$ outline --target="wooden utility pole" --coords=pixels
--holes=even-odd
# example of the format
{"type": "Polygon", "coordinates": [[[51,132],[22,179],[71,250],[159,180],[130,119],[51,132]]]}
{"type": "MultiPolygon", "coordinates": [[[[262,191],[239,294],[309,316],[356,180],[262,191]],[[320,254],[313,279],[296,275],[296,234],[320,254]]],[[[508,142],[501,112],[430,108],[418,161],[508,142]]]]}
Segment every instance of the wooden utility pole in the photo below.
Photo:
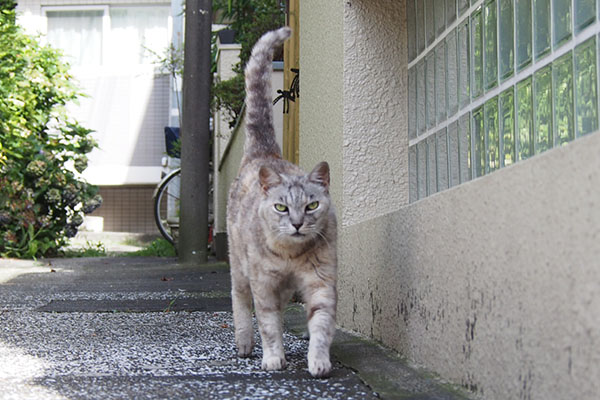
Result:
{"type": "Polygon", "coordinates": [[[208,201],[209,179],[209,136],[211,64],[211,48],[212,0],[186,0],[185,21],[183,95],[183,114],[181,132],[181,160],[180,227],[178,245],[179,262],[189,264],[206,263],[208,254],[208,201]]]}

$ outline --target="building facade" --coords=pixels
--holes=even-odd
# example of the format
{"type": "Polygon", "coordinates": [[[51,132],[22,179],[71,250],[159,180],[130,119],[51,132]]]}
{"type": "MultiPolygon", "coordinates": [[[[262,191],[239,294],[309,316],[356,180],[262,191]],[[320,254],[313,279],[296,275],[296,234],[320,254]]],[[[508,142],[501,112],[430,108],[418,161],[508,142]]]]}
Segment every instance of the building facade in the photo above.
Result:
{"type": "Polygon", "coordinates": [[[175,18],[169,1],[159,0],[23,0],[18,2],[18,20],[29,33],[41,34],[44,41],[63,51],[66,60],[71,66],[72,73],[85,95],[77,105],[69,105],[70,114],[86,127],[94,131],[93,135],[100,146],[89,155],[89,166],[83,176],[89,182],[99,186],[104,202],[92,215],[106,231],[144,232],[157,232],[153,218],[152,193],[161,176],[161,162],[165,154],[164,127],[178,121],[170,115],[173,84],[169,76],[159,69],[157,62],[164,54],[172,40],[174,30],[180,29],[180,18],[175,18]]]}

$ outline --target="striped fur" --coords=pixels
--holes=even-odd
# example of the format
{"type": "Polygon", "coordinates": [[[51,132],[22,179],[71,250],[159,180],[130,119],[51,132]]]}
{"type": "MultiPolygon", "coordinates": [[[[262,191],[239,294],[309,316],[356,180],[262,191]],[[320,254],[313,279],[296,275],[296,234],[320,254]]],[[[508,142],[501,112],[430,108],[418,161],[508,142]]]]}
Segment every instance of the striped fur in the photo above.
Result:
{"type": "Polygon", "coordinates": [[[252,53],[245,70],[246,92],[246,109],[245,113],[246,129],[246,138],[244,151],[245,159],[243,164],[251,159],[270,156],[277,157],[281,155],[281,150],[275,139],[275,134],[273,124],[273,114],[271,76],[273,52],[278,47],[291,35],[291,30],[286,27],[278,30],[269,32],[262,36],[253,48],[252,53]]]}

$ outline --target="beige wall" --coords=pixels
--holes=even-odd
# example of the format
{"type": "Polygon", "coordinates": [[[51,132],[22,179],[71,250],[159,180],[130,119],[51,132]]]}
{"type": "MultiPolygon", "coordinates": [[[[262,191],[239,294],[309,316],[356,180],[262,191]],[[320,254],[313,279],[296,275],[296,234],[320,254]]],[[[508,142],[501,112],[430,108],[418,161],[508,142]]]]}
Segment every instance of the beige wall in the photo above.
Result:
{"type": "Polygon", "coordinates": [[[404,1],[302,1],[300,15],[301,35],[300,56],[302,96],[300,115],[300,161],[306,169],[322,158],[333,164],[334,195],[340,220],[339,325],[376,338],[421,365],[451,381],[466,386],[485,399],[595,399],[600,391],[600,159],[600,132],[412,204],[408,205],[406,98],[406,74],[404,1]],[[341,61],[322,62],[341,52],[341,61]]]}
{"type": "MultiPolygon", "coordinates": [[[[222,233],[226,232],[226,205],[229,188],[232,181],[236,178],[239,168],[239,164],[242,159],[245,134],[245,122],[243,117],[234,132],[230,132],[227,125],[221,125],[221,127],[227,127],[226,135],[220,135],[215,141],[215,155],[219,154],[218,161],[215,165],[214,181],[215,187],[214,209],[215,213],[215,233],[222,233]]],[[[282,145],[282,135],[283,123],[282,112],[283,102],[279,102],[274,108],[274,123],[276,127],[275,131],[278,143],[282,145]]],[[[272,78],[272,85],[274,93],[273,98],[277,97],[276,90],[282,88],[283,82],[283,71],[274,71],[272,78]]]]}
{"type": "Polygon", "coordinates": [[[300,131],[299,144],[300,166],[309,172],[318,162],[328,161],[331,171],[331,192],[339,216],[343,211],[342,197],[343,191],[342,139],[343,127],[343,99],[340,94],[343,90],[343,76],[340,72],[343,67],[343,10],[337,1],[301,0],[300,5],[300,72],[301,99],[300,104],[300,131]],[[310,15],[310,18],[303,18],[303,15],[310,15]]]}
{"type": "MultiPolygon", "coordinates": [[[[226,222],[226,212],[229,189],[239,170],[239,165],[242,157],[245,137],[245,121],[243,117],[233,131],[229,130],[227,123],[223,122],[215,132],[214,156],[216,160],[213,173],[214,195],[214,226],[215,248],[218,258],[223,260],[227,259],[226,222]],[[219,134],[218,129],[223,129],[226,134],[219,134]]],[[[282,118],[283,103],[281,100],[274,108],[274,117],[275,131],[278,143],[282,146],[283,116],[282,118]]],[[[279,70],[273,73],[272,78],[273,98],[277,97],[276,90],[282,88],[283,82],[283,71],[279,70]]]]}
{"type": "MultiPolygon", "coordinates": [[[[239,61],[239,54],[241,49],[241,45],[235,44],[229,44],[223,45],[218,42],[218,48],[216,64],[217,68],[216,74],[214,80],[225,81],[235,77],[234,67],[239,61]]],[[[215,159],[221,160],[230,138],[232,129],[229,126],[229,116],[223,111],[217,110],[214,115],[215,147],[215,159]]]]}
{"type": "MultiPolygon", "coordinates": [[[[229,118],[224,112],[217,110],[213,116],[214,126],[214,143],[213,156],[215,160],[213,170],[213,201],[215,246],[220,258],[224,256],[220,253],[225,253],[226,249],[225,245],[226,241],[224,234],[226,230],[226,212],[228,189],[237,173],[237,165],[241,159],[243,147],[243,126],[239,126],[233,137],[232,130],[229,126],[229,118]]],[[[239,61],[239,53],[242,45],[234,44],[222,44],[218,41],[217,69],[215,78],[223,81],[233,78],[235,74],[233,68],[239,61]]]]}
{"type": "Polygon", "coordinates": [[[344,229],[341,246],[344,283],[340,288],[339,322],[344,326],[372,336],[448,379],[477,389],[487,399],[531,398],[536,399],[593,399],[600,391],[600,213],[600,132],[557,149],[405,207],[396,212],[344,229]]]}

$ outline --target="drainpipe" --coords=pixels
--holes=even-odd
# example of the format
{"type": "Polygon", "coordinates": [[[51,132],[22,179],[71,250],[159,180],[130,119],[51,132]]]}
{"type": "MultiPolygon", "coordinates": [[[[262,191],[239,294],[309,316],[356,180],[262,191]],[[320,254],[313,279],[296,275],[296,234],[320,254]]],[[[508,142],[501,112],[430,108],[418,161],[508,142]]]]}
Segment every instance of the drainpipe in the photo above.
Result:
{"type": "MultiPolygon", "coordinates": [[[[183,7],[182,0],[171,0],[171,14],[172,28],[171,45],[177,52],[181,49],[183,41],[183,7]]],[[[181,87],[182,89],[181,76],[175,79],[171,75],[170,80],[169,113],[168,118],[170,127],[180,127],[180,122],[181,87]]]]}

